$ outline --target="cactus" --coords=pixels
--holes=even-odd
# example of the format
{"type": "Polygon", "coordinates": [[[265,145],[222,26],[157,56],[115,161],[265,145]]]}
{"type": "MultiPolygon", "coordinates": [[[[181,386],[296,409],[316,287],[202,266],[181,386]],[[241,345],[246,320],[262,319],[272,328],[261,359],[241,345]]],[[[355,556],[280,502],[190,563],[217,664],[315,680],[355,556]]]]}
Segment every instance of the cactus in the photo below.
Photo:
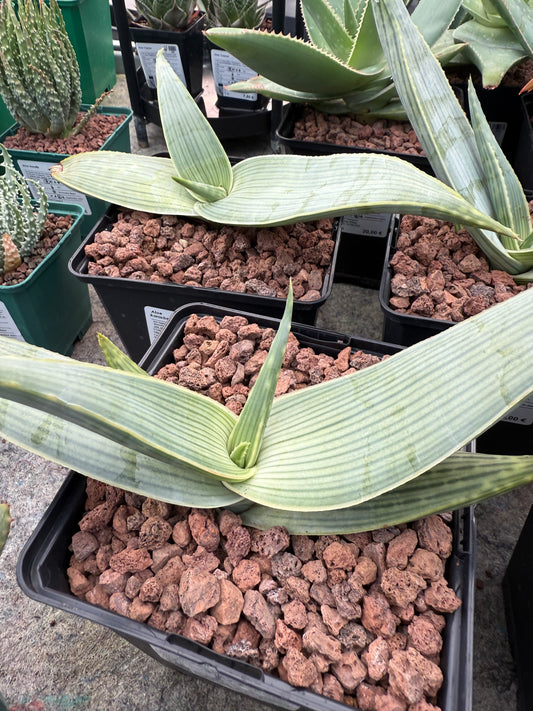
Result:
{"type": "Polygon", "coordinates": [[[49,4],[41,0],[21,0],[18,4],[18,18],[11,0],[0,0],[0,92],[8,109],[19,124],[33,133],[40,133],[46,136],[64,138],[79,132],[95,110],[96,106],[74,127],[81,103],[80,73],[76,55],[65,28],[64,21],[56,0],[50,0],[49,4]]]}
{"type": "Polygon", "coordinates": [[[215,27],[229,27],[253,29],[258,28],[261,24],[265,15],[265,3],[258,2],[258,0],[204,0],[199,4],[204,8],[206,15],[206,22],[208,26],[215,27]]]}
{"type": "Polygon", "coordinates": [[[194,13],[196,5],[196,0],[135,0],[135,5],[138,13],[146,20],[151,28],[165,30],[178,30],[185,29],[190,22],[194,13]]]}
{"type": "Polygon", "coordinates": [[[0,502],[0,554],[1,554],[9,533],[11,521],[12,520],[10,515],[9,506],[6,502],[0,502]]]}
{"type": "Polygon", "coordinates": [[[34,181],[30,181],[36,188],[39,194],[39,199],[37,207],[32,206],[31,194],[24,178],[14,167],[8,152],[0,143],[0,174],[0,198],[0,272],[5,273],[14,269],[20,265],[22,257],[30,255],[42,233],[48,210],[48,201],[43,188],[34,181]]]}

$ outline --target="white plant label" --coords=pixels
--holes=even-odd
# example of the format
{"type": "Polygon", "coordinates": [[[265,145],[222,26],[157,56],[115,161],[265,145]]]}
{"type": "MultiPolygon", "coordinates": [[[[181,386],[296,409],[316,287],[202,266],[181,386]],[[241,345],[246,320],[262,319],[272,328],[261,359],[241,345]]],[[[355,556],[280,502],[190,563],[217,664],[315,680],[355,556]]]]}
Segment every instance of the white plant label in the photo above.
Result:
{"type": "Polygon", "coordinates": [[[22,335],[5,304],[0,301],[0,336],[14,338],[21,341],[25,340],[22,335]]]}
{"type": "Polygon", "coordinates": [[[387,213],[374,213],[376,214],[351,215],[343,217],[342,231],[347,233],[380,238],[386,237],[388,235],[391,218],[391,215],[387,213]]]}
{"type": "MultiPolygon", "coordinates": [[[[49,200],[51,201],[72,203],[81,205],[85,211],[86,216],[92,214],[86,195],[70,188],[56,180],[50,173],[50,168],[58,164],[56,163],[23,159],[18,161],[19,167],[25,178],[33,180],[39,183],[43,188],[49,200]]],[[[32,195],[36,200],[39,196],[36,187],[30,183],[28,183],[32,195]]]]}
{"type": "Polygon", "coordinates": [[[145,317],[151,345],[152,344],[164,328],[173,312],[172,310],[161,309],[156,307],[146,306],[144,307],[145,317]]]}
{"type": "Polygon", "coordinates": [[[218,95],[229,98],[243,99],[249,101],[254,101],[258,98],[256,93],[243,93],[230,91],[224,87],[240,81],[244,81],[252,77],[257,76],[257,72],[254,71],[224,50],[211,50],[211,60],[215,87],[218,95]]]}
{"type": "Polygon", "coordinates": [[[530,397],[521,403],[507,415],[500,421],[521,425],[529,425],[533,424],[533,397],[530,397]]]}
{"type": "Polygon", "coordinates": [[[137,43],[136,47],[144,74],[149,88],[156,89],[156,56],[158,51],[163,47],[165,57],[175,72],[184,84],[186,84],[186,80],[179,48],[176,44],[137,43]]]}

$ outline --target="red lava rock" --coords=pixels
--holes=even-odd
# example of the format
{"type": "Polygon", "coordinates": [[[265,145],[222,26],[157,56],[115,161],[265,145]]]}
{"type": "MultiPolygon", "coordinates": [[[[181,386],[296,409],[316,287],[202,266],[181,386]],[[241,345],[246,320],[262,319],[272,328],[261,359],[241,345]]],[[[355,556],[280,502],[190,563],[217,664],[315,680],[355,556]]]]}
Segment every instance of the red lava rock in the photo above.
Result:
{"type": "Polygon", "coordinates": [[[312,661],[306,658],[301,652],[292,647],[288,649],[283,661],[283,666],[286,672],[288,682],[294,686],[299,687],[310,687],[317,677],[318,673],[312,661]]]}
{"type": "Polygon", "coordinates": [[[443,559],[433,552],[423,549],[417,549],[411,557],[407,566],[409,570],[419,575],[426,580],[434,581],[444,576],[444,563],[443,559]]]}
{"type": "Polygon", "coordinates": [[[417,617],[408,627],[408,633],[409,645],[413,647],[423,655],[429,657],[439,654],[442,648],[442,638],[432,622],[428,619],[423,617],[417,617]]]}
{"type": "Polygon", "coordinates": [[[416,649],[410,648],[404,651],[393,651],[389,664],[389,687],[392,693],[410,704],[420,702],[424,695],[435,696],[442,685],[443,677],[442,672],[438,666],[424,657],[416,649]]]}
{"type": "Polygon", "coordinates": [[[368,646],[366,650],[360,657],[366,666],[369,679],[373,681],[380,681],[386,674],[388,670],[388,663],[390,655],[389,648],[386,641],[381,637],[376,637],[368,646]]]}
{"type": "Polygon", "coordinates": [[[220,625],[230,625],[239,621],[243,608],[244,602],[244,598],[242,593],[237,586],[228,580],[219,580],[220,596],[218,601],[211,609],[211,614],[220,625]]]}
{"type": "Polygon", "coordinates": [[[244,615],[261,635],[265,639],[273,639],[275,635],[276,625],[274,617],[270,609],[263,596],[257,590],[247,590],[244,596],[244,605],[242,610],[244,615]]]}
{"type": "Polygon", "coordinates": [[[98,540],[89,531],[80,531],[75,533],[72,539],[72,551],[77,560],[84,560],[99,548],[98,540]]]}
{"type": "Polygon", "coordinates": [[[416,527],[418,535],[420,547],[424,548],[434,553],[442,558],[446,558],[450,556],[452,551],[452,532],[439,515],[433,515],[417,522],[416,527]]]}
{"type": "Polygon", "coordinates": [[[191,617],[208,610],[218,602],[220,598],[220,583],[213,574],[198,568],[189,568],[184,571],[181,577],[179,587],[179,593],[181,606],[183,611],[187,616],[191,617]]]}
{"type": "Polygon", "coordinates": [[[388,567],[406,568],[410,557],[414,552],[418,542],[418,538],[414,530],[408,528],[390,541],[387,551],[386,558],[386,563],[388,567]]]}
{"type": "Polygon", "coordinates": [[[261,572],[259,564],[256,561],[248,559],[242,559],[235,567],[232,573],[232,579],[239,589],[244,592],[253,588],[260,584],[261,576],[261,572]]]}
{"type": "Polygon", "coordinates": [[[139,540],[140,546],[146,548],[157,549],[165,545],[171,536],[172,530],[172,526],[162,518],[158,516],[151,516],[145,520],[140,529],[139,536],[139,540]]]}
{"type": "Polygon", "coordinates": [[[363,598],[362,619],[363,626],[370,632],[376,635],[380,635],[384,637],[391,637],[396,630],[397,623],[386,597],[382,594],[378,593],[374,593],[363,598]]]}
{"type": "Polygon", "coordinates": [[[431,583],[430,587],[425,592],[424,597],[428,605],[437,612],[444,613],[450,613],[456,610],[461,604],[461,602],[452,589],[449,587],[444,578],[431,583]]]}
{"type": "Polygon", "coordinates": [[[426,582],[422,577],[408,570],[400,570],[396,568],[389,568],[384,573],[381,580],[381,589],[391,603],[401,608],[405,607],[416,599],[419,593],[426,588],[426,582]]]}
{"type": "Polygon", "coordinates": [[[112,556],[109,562],[110,567],[114,570],[120,573],[132,573],[144,570],[150,567],[152,563],[152,559],[149,553],[146,549],[137,549],[127,548],[112,556]]]}
{"type": "Polygon", "coordinates": [[[286,550],[289,546],[290,542],[290,537],[287,530],[283,527],[277,526],[264,531],[254,530],[251,541],[251,551],[270,557],[271,557],[286,550]]]}
{"type": "Polygon", "coordinates": [[[324,633],[318,629],[313,627],[304,632],[303,639],[303,645],[305,650],[311,653],[315,652],[322,655],[333,662],[341,660],[341,643],[332,636],[324,633]]]}

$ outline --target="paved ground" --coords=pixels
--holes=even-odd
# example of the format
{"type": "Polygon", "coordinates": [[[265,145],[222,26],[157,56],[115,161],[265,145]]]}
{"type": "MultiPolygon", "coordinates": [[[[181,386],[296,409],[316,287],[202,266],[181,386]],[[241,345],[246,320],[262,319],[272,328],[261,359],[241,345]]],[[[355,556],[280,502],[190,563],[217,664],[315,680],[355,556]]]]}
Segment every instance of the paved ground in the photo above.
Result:
{"type": "MultiPolygon", "coordinates": [[[[230,711],[266,711],[270,708],[257,699],[250,699],[166,668],[102,626],[30,600],[20,591],[15,578],[15,565],[21,549],[64,479],[65,471],[8,443],[0,442],[0,498],[11,502],[14,521],[12,532],[0,562],[0,690],[16,709],[34,700],[41,703],[32,707],[53,711],[67,709],[78,711],[183,711],[210,709],[230,711]]],[[[507,641],[501,589],[501,582],[513,547],[533,500],[533,487],[527,487],[476,507],[477,535],[476,601],[475,606],[474,711],[516,711],[516,679],[507,641]]],[[[350,334],[380,338],[382,321],[376,292],[338,283],[319,315],[319,325],[350,334]]],[[[94,323],[75,350],[74,357],[101,363],[95,336],[99,331],[120,342],[97,298],[92,293],[94,323]]],[[[142,152],[157,152],[162,149],[158,127],[150,126],[150,146],[142,152]]],[[[109,103],[124,105],[123,84],[109,103]]],[[[132,132],[133,149],[138,149],[132,132]]]]}

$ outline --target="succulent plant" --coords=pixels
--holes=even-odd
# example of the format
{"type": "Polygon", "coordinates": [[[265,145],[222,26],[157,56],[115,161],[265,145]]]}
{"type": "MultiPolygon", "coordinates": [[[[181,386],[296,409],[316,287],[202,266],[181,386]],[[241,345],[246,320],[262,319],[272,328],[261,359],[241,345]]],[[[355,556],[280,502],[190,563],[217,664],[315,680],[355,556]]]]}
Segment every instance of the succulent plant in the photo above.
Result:
{"type": "MultiPolygon", "coordinates": [[[[377,34],[369,0],[302,0],[301,6],[309,41],[294,38],[288,35],[225,27],[209,29],[206,34],[210,40],[232,54],[260,76],[230,86],[231,91],[257,93],[285,101],[311,104],[321,110],[333,113],[351,112],[371,117],[406,118],[397,96],[377,34]]],[[[441,60],[445,63],[461,50],[461,46],[455,43],[448,29],[460,5],[462,0],[421,0],[413,12],[413,18],[441,60]]]]}
{"type": "Polygon", "coordinates": [[[477,66],[482,75],[482,80],[484,88],[493,88],[499,85],[503,77],[510,68],[527,57],[533,57],[533,6],[530,0],[463,0],[463,5],[466,15],[457,28],[452,31],[456,41],[464,43],[464,47],[457,59],[470,62],[477,66]]]}
{"type": "Polygon", "coordinates": [[[254,29],[259,27],[264,19],[266,7],[266,2],[260,2],[260,0],[203,0],[200,4],[205,11],[206,19],[206,24],[211,27],[232,27],[254,29]]]}
{"type": "Polygon", "coordinates": [[[313,157],[279,154],[255,156],[232,166],[215,133],[160,50],[156,62],[158,98],[163,130],[170,157],[166,158],[104,151],[89,152],[71,156],[52,168],[52,173],[57,179],[71,187],[117,205],[148,212],[196,217],[218,223],[259,226],[288,224],[299,221],[353,213],[418,210],[424,214],[501,231],[512,238],[516,232],[475,209],[456,192],[414,166],[400,159],[382,155],[346,154],[313,157]]]}
{"type": "Polygon", "coordinates": [[[48,3],[40,0],[21,0],[18,4],[18,17],[11,0],[0,0],[0,93],[7,107],[15,119],[29,131],[52,137],[66,137],[79,132],[89,119],[96,107],[86,113],[84,119],[74,126],[81,104],[81,92],[79,68],[75,52],[68,36],[57,0],[52,0],[48,3]]]}
{"type": "Polygon", "coordinates": [[[506,456],[463,453],[458,450],[532,392],[533,340],[533,290],[526,291],[371,367],[272,399],[290,328],[291,292],[276,337],[240,416],[200,393],[146,375],[107,339],[100,339],[111,368],[80,362],[13,339],[0,337],[0,434],[16,444],[103,482],[160,500],[197,508],[238,506],[244,523],[260,529],[279,524],[298,534],[348,533],[396,524],[479,501],[533,480],[533,456],[506,456]]]}
{"type": "Polygon", "coordinates": [[[189,24],[195,11],[196,5],[196,0],[135,0],[135,5],[138,13],[146,20],[151,28],[171,31],[185,29],[189,24]]]}
{"type": "Polygon", "coordinates": [[[39,183],[30,180],[40,196],[36,207],[32,202],[32,197],[26,181],[22,175],[14,168],[10,155],[4,146],[0,144],[0,273],[7,273],[20,265],[22,257],[29,256],[42,234],[48,211],[48,201],[44,190],[39,183]]]}
{"type": "Polygon", "coordinates": [[[468,92],[471,126],[439,64],[403,6],[402,0],[389,0],[385,3],[373,0],[373,7],[379,34],[403,105],[436,176],[459,192],[471,204],[514,230],[516,236],[510,239],[500,234],[474,227],[469,228],[469,232],[494,267],[512,274],[515,280],[523,283],[533,281],[533,234],[528,204],[522,186],[499,145],[481,109],[480,104],[471,81],[468,92]]]}
{"type": "Polygon", "coordinates": [[[10,515],[9,505],[5,502],[0,502],[0,554],[1,554],[7,539],[9,532],[12,519],[10,515]]]}

